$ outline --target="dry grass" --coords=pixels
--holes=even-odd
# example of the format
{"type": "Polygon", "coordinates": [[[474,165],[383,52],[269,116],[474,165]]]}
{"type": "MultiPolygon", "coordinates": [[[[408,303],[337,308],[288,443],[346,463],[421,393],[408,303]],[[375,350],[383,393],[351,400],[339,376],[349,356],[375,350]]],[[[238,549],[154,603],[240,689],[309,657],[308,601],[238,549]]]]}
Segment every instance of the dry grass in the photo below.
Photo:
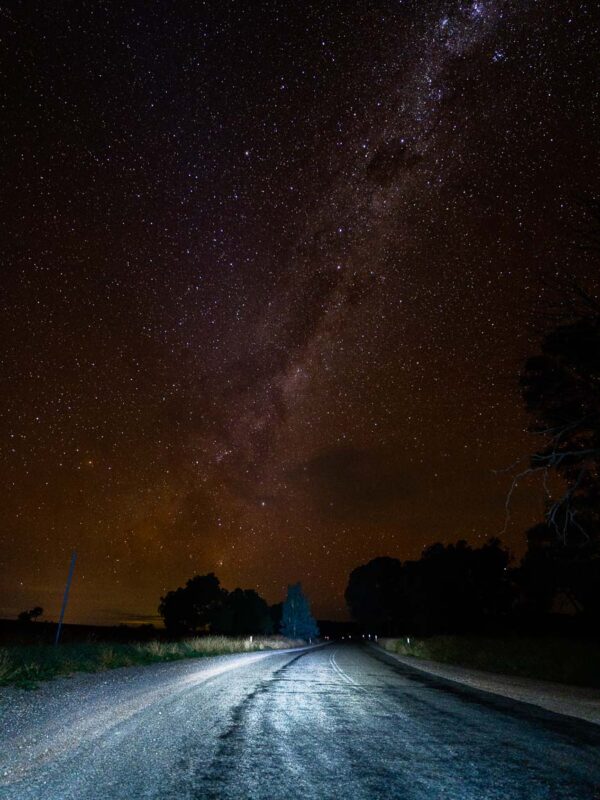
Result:
{"type": "Polygon", "coordinates": [[[162,642],[154,640],[150,642],[135,645],[136,651],[142,656],[146,655],[159,660],[173,660],[183,658],[268,650],[284,649],[299,646],[306,643],[299,640],[293,641],[275,637],[242,637],[207,636],[188,639],[177,642],[162,642]]]}
{"type": "Polygon", "coordinates": [[[513,636],[495,637],[456,636],[446,635],[427,638],[410,637],[394,638],[380,638],[378,643],[388,651],[408,656],[495,672],[583,686],[600,686],[600,642],[553,637],[513,636]]]}
{"type": "Polygon", "coordinates": [[[255,651],[285,649],[305,645],[301,640],[293,641],[278,637],[243,637],[207,636],[172,642],[153,640],[149,642],[126,644],[118,643],[108,644],[104,643],[68,644],[55,647],[51,645],[21,646],[7,647],[0,650],[0,686],[13,685],[23,688],[34,688],[39,682],[61,676],[67,676],[77,672],[94,672],[134,665],[145,665],[159,662],[255,651]]]}
{"type": "Polygon", "coordinates": [[[7,651],[3,649],[0,652],[0,684],[10,679],[13,668],[13,666],[7,651]]]}

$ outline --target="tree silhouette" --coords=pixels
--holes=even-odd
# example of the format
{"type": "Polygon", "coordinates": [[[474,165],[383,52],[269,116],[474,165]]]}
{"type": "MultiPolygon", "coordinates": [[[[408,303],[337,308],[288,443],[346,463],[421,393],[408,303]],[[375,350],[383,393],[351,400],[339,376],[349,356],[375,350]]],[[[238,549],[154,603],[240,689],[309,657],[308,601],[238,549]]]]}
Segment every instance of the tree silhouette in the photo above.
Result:
{"type": "Polygon", "coordinates": [[[569,538],[566,542],[557,537],[552,527],[546,523],[540,523],[527,532],[528,547],[520,566],[515,572],[515,578],[521,593],[520,605],[524,612],[536,617],[550,613],[558,601],[571,613],[590,620],[590,627],[594,628],[600,616],[600,560],[595,542],[589,542],[585,547],[569,538]]]}
{"type": "MultiPolygon", "coordinates": [[[[600,301],[570,277],[559,280],[560,302],[551,328],[543,337],[539,353],[527,360],[519,380],[525,406],[531,417],[530,431],[540,438],[540,446],[529,459],[528,467],[515,476],[507,500],[508,511],[511,496],[519,480],[527,474],[542,474],[546,503],[545,521],[527,532],[528,548],[520,566],[514,573],[521,595],[519,602],[523,609],[535,615],[547,613],[558,599],[566,600],[572,611],[600,619],[600,301]],[[557,483],[562,483],[563,490],[556,492],[557,483]]],[[[598,262],[600,254],[600,196],[592,196],[580,202],[582,223],[573,230],[575,247],[598,262]]]]}
{"type": "Polygon", "coordinates": [[[547,522],[564,543],[585,545],[594,540],[600,541],[600,307],[589,297],[583,315],[575,320],[558,326],[544,337],[540,354],[528,359],[520,380],[525,405],[532,418],[531,430],[543,439],[542,447],[532,455],[529,471],[540,471],[547,475],[554,472],[564,480],[567,489],[557,500],[551,501],[548,493],[547,522]]]}
{"type": "Polygon", "coordinates": [[[18,621],[27,624],[33,622],[40,617],[43,613],[43,608],[38,606],[29,610],[25,610],[18,615],[18,621]]]}
{"type": "Polygon", "coordinates": [[[272,623],[272,631],[280,631],[281,627],[283,608],[283,602],[279,602],[270,606],[269,610],[272,623]]]}
{"type": "Polygon", "coordinates": [[[367,632],[388,635],[411,632],[428,634],[487,630],[495,626],[509,614],[512,601],[510,577],[508,572],[509,554],[497,539],[492,539],[480,548],[472,548],[464,540],[448,545],[437,543],[426,548],[420,560],[402,563],[394,558],[380,557],[352,571],[345,595],[351,615],[367,632]]]}
{"type": "Polygon", "coordinates": [[[187,581],[186,586],[169,592],[161,599],[158,610],[164,621],[167,631],[173,635],[192,635],[202,632],[208,631],[218,618],[227,595],[227,591],[221,588],[219,579],[212,573],[202,576],[197,576],[187,581]]]}
{"type": "Polygon", "coordinates": [[[370,632],[382,635],[391,633],[396,628],[400,611],[400,594],[403,578],[402,565],[399,560],[387,557],[379,557],[357,568],[351,573],[345,593],[346,602],[353,618],[370,632]]]}
{"type": "Polygon", "coordinates": [[[273,632],[273,625],[269,607],[265,600],[254,590],[243,590],[238,588],[228,594],[224,600],[222,607],[215,620],[214,631],[228,635],[268,634],[273,632]]]}
{"type": "Polygon", "coordinates": [[[509,612],[511,601],[509,578],[507,571],[510,556],[498,539],[493,539],[479,548],[472,548],[463,539],[454,544],[444,545],[439,543],[426,548],[420,561],[406,565],[408,572],[416,573],[418,589],[418,604],[411,596],[415,591],[404,592],[403,602],[412,610],[412,621],[416,628],[428,633],[444,633],[481,630],[486,628],[509,612]]]}
{"type": "Polygon", "coordinates": [[[287,598],[283,603],[281,629],[282,636],[293,639],[303,639],[309,641],[319,636],[319,630],[316,621],[311,614],[309,602],[304,594],[300,582],[288,586],[287,598]]]}

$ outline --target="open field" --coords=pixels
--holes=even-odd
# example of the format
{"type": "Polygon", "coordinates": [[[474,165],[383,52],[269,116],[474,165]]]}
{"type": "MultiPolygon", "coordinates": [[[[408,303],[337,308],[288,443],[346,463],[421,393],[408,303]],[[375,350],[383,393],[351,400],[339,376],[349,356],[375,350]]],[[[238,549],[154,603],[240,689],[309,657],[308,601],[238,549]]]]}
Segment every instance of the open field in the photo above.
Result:
{"type": "Polygon", "coordinates": [[[581,686],[600,687],[600,642],[553,637],[529,637],[523,636],[490,638],[446,635],[427,638],[406,637],[396,638],[379,638],[379,644],[387,650],[402,655],[495,672],[581,686]]]}
{"type": "Polygon", "coordinates": [[[243,637],[205,636],[174,642],[157,641],[126,643],[98,643],[62,644],[57,647],[47,644],[24,646],[10,646],[0,648],[0,685],[12,685],[23,688],[34,688],[39,682],[79,672],[96,672],[120,667],[151,664],[159,662],[228,654],[292,648],[306,643],[277,637],[243,637]]]}

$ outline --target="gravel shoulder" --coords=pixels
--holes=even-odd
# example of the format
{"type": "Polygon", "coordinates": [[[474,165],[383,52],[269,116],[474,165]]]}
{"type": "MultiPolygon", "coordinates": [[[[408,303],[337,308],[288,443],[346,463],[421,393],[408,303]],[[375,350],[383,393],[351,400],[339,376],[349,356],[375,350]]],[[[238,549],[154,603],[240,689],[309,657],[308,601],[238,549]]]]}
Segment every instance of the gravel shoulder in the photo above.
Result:
{"type": "Polygon", "coordinates": [[[573,686],[523,677],[490,672],[391,653],[378,645],[371,645],[375,650],[404,665],[436,677],[460,683],[475,689],[499,695],[503,697],[537,706],[545,710],[600,725],[600,690],[573,686]]]}
{"type": "MultiPolygon", "coordinates": [[[[0,799],[25,800],[29,798],[88,800],[119,798],[155,797],[155,788],[175,773],[180,781],[187,775],[182,764],[193,745],[200,763],[209,758],[219,734],[227,725],[231,706],[241,701],[259,680],[313,647],[193,659],[147,666],[118,668],[101,673],[79,673],[42,684],[34,691],[8,687],[0,690],[0,799]],[[136,770],[140,757],[147,762],[143,770],[136,770]]],[[[180,796],[185,797],[189,794],[183,789],[180,796]]]]}

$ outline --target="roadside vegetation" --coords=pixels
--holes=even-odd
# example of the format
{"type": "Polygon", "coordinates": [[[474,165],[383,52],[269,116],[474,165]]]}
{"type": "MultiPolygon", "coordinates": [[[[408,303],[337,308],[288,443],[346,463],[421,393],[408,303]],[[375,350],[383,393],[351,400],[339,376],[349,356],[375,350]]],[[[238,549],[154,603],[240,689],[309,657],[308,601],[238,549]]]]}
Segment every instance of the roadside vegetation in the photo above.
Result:
{"type": "Polygon", "coordinates": [[[511,636],[493,637],[440,635],[427,638],[406,637],[396,638],[380,638],[379,643],[385,650],[401,655],[494,672],[587,687],[600,687],[600,642],[573,640],[556,637],[511,636]]]}
{"type": "Polygon", "coordinates": [[[39,682],[72,675],[77,672],[97,672],[120,667],[137,666],[192,658],[258,651],[294,648],[311,642],[319,636],[319,629],[310,611],[310,605],[299,583],[289,586],[286,600],[271,607],[253,590],[225,590],[213,573],[192,577],[185,586],[169,592],[161,599],[159,609],[165,625],[164,630],[156,630],[150,625],[133,628],[124,625],[114,628],[67,626],[67,635],[76,639],[55,646],[51,643],[56,631],[55,623],[35,621],[44,614],[40,606],[21,612],[16,621],[0,620],[0,686],[15,686],[21,688],[35,688],[39,682]],[[93,641],[89,637],[102,637],[100,641],[93,641]]]}
{"type": "Polygon", "coordinates": [[[262,637],[244,637],[204,636],[169,642],[154,640],[148,642],[126,643],[88,643],[64,644],[57,647],[49,644],[4,647],[0,649],[0,686],[12,685],[21,688],[35,688],[39,682],[72,675],[77,672],[98,672],[119,667],[134,666],[219,655],[291,648],[305,645],[305,640],[294,640],[276,636],[262,637]]]}

